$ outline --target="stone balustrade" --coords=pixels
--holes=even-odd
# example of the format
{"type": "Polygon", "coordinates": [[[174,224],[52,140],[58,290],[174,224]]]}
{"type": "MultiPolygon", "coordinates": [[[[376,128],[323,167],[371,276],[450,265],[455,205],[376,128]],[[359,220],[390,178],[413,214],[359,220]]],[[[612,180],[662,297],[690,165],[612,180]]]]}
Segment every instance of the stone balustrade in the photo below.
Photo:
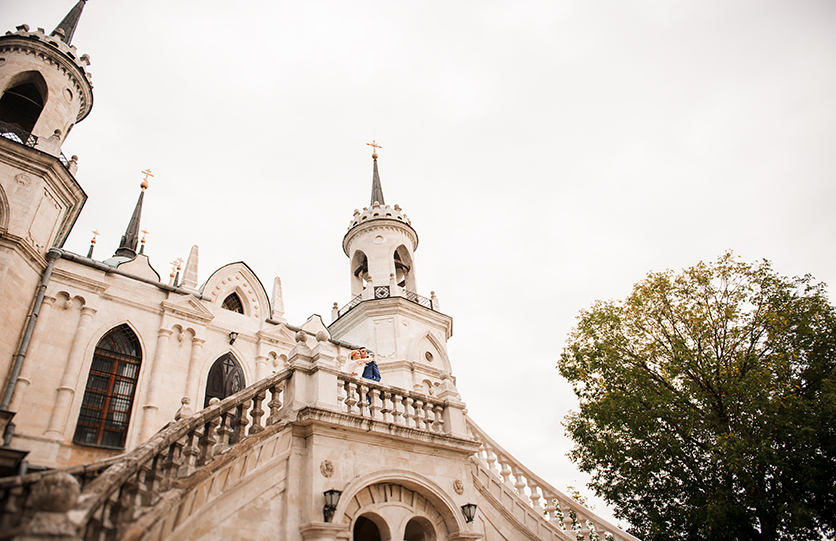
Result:
{"type": "Polygon", "coordinates": [[[384,385],[376,382],[342,373],[337,377],[337,399],[342,404],[344,413],[399,426],[443,434],[448,432],[445,428],[445,401],[424,394],[384,385]]]}
{"type": "Polygon", "coordinates": [[[467,417],[468,432],[481,444],[475,459],[498,481],[503,484],[522,501],[524,505],[534,509],[537,515],[545,519],[556,529],[569,534],[571,539],[590,541],[594,539],[611,539],[615,541],[638,541],[638,539],[599,516],[593,511],[580,504],[569,496],[553,487],[522,464],[492,439],[477,425],[467,417]]]}
{"type": "Polygon", "coordinates": [[[62,470],[58,473],[40,473],[0,480],[0,510],[2,514],[2,531],[14,531],[29,522],[39,512],[49,511],[29,501],[33,486],[51,481],[52,475],[73,476],[81,488],[80,496],[67,514],[78,538],[93,540],[118,539],[123,528],[141,516],[144,509],[155,505],[163,494],[180,479],[187,477],[249,437],[261,433],[265,428],[278,422],[285,384],[291,375],[291,370],[284,370],[200,411],[169,424],[143,444],[126,454],[93,464],[62,470]]]}

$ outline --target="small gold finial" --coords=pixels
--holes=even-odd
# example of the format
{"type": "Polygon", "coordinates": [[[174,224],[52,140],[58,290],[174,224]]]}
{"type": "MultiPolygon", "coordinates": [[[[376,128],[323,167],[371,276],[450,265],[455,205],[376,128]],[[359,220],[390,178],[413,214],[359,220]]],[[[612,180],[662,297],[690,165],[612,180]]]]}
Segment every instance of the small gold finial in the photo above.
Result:
{"type": "Polygon", "coordinates": [[[379,148],[382,148],[382,146],[377,144],[375,140],[373,140],[372,143],[365,143],[369,146],[373,147],[373,151],[372,156],[373,159],[377,159],[378,157],[376,150],[379,148]]]}
{"type": "Polygon", "coordinates": [[[97,240],[97,238],[100,234],[97,230],[93,230],[95,231],[92,231],[93,235],[93,237],[91,240],[91,244],[96,244],[97,240]]]}
{"type": "Polygon", "coordinates": [[[147,170],[140,172],[145,175],[145,177],[141,183],[140,187],[143,191],[147,189],[149,185],[148,183],[148,179],[149,177],[153,177],[155,176],[151,173],[150,169],[145,169],[147,170]]]}
{"type": "Polygon", "coordinates": [[[141,243],[144,245],[146,242],[146,237],[149,232],[149,231],[144,229],[140,231],[143,233],[143,238],[142,236],[141,243]]]}

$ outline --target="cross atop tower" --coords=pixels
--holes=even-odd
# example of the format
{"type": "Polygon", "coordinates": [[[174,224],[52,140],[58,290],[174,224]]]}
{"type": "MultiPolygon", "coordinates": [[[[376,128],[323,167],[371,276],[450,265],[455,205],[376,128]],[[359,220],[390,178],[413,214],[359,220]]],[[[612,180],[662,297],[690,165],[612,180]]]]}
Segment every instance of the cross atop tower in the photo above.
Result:
{"type": "Polygon", "coordinates": [[[378,156],[376,151],[378,148],[382,148],[382,146],[377,144],[376,145],[376,140],[374,140],[370,143],[365,143],[369,146],[373,147],[373,151],[372,156],[373,159],[377,159],[378,156]]]}

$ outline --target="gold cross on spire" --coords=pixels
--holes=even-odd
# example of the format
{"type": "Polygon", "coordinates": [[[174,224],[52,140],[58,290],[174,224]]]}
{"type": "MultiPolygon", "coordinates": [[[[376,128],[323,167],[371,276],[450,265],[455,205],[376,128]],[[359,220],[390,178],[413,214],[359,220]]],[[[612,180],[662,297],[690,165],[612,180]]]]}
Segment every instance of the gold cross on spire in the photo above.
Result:
{"type": "Polygon", "coordinates": [[[143,191],[148,188],[148,179],[149,177],[153,177],[155,176],[151,173],[150,169],[145,169],[147,170],[140,172],[145,175],[145,177],[141,183],[141,188],[143,191]]]}
{"type": "Polygon", "coordinates": [[[378,148],[382,148],[382,146],[377,144],[375,140],[373,140],[372,143],[365,143],[369,146],[373,147],[373,151],[372,156],[375,160],[378,156],[376,151],[378,148]]]}

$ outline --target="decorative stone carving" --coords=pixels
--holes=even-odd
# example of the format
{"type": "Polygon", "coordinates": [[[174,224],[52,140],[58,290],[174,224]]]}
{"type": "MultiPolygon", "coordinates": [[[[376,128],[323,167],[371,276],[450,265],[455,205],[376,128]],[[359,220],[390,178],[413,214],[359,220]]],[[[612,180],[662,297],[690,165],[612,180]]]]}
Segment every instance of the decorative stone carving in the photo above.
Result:
{"type": "Polygon", "coordinates": [[[73,508],[80,493],[80,487],[76,479],[70,474],[64,472],[60,472],[44,478],[41,482],[34,485],[30,497],[30,501],[34,507],[40,511],[52,513],[65,513],[73,508]]]}
{"type": "Polygon", "coordinates": [[[453,488],[456,493],[460,495],[463,494],[465,489],[462,481],[458,479],[456,479],[453,483],[453,488]]]}
{"type": "Polygon", "coordinates": [[[333,463],[329,460],[324,460],[320,465],[320,471],[323,476],[327,478],[332,477],[335,471],[335,467],[333,463]]]}

